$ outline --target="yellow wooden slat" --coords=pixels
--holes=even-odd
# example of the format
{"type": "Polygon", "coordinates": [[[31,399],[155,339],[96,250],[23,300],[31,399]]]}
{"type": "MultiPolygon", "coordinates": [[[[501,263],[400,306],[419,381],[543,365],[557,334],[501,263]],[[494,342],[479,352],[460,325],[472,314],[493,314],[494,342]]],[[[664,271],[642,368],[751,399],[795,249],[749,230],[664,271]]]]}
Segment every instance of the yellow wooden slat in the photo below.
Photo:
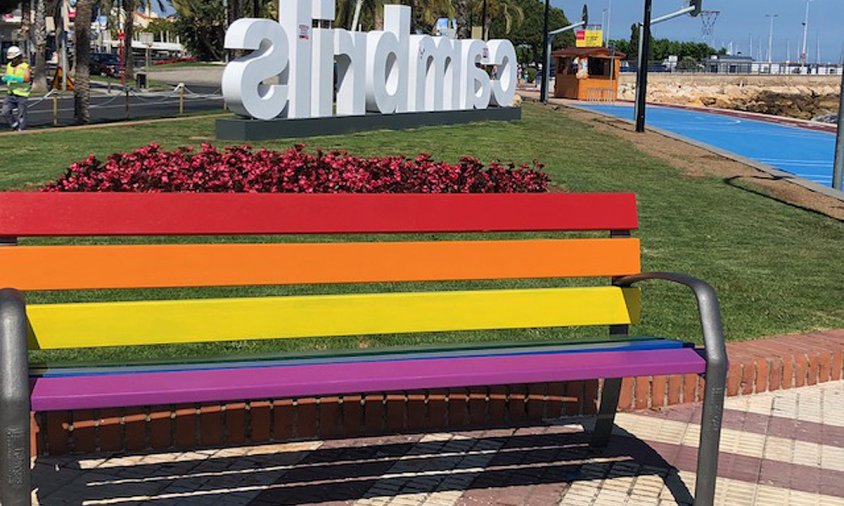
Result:
{"type": "Polygon", "coordinates": [[[310,296],[44,305],[28,306],[27,311],[32,330],[30,341],[33,349],[47,349],[184,343],[260,339],[494,329],[597,325],[635,323],[639,317],[640,295],[637,288],[594,287],[590,288],[567,288],[310,296]]]}

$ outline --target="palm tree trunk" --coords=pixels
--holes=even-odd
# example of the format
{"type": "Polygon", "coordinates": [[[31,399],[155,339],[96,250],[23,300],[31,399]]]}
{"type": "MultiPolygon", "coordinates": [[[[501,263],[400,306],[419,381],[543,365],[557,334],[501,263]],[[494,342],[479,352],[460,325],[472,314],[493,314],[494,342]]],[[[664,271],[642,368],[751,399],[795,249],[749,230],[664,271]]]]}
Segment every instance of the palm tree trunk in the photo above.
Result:
{"type": "Polygon", "coordinates": [[[90,99],[90,62],[91,40],[90,30],[92,11],[92,0],[78,0],[75,22],[76,29],[75,33],[76,79],[74,93],[74,107],[76,123],[83,124],[90,122],[90,113],[89,109],[90,99]]]}
{"type": "Polygon", "coordinates": [[[46,4],[45,0],[37,0],[36,7],[34,25],[34,31],[36,51],[35,65],[33,79],[33,91],[43,92],[47,90],[46,71],[46,45],[47,41],[46,18],[46,4]]]}
{"type": "Polygon", "coordinates": [[[126,17],[124,31],[125,37],[124,42],[125,46],[125,79],[127,83],[134,80],[134,56],[132,48],[132,42],[134,34],[134,16],[137,6],[136,0],[123,0],[123,5],[126,17]]]}
{"type": "Polygon", "coordinates": [[[32,5],[31,0],[24,0],[21,4],[21,10],[22,12],[21,17],[20,42],[27,60],[28,62],[30,54],[29,51],[30,47],[32,19],[31,21],[32,9],[32,5]]]}
{"type": "MultiPolygon", "coordinates": [[[[47,5],[47,12],[50,12],[54,20],[55,31],[54,36],[55,46],[57,65],[62,67],[63,72],[73,74],[74,68],[64,68],[63,52],[67,35],[67,27],[64,25],[62,3],[54,0],[48,0],[47,5]]],[[[54,83],[54,87],[58,84],[54,83]]]]}
{"type": "Polygon", "coordinates": [[[419,20],[421,17],[421,11],[418,0],[410,0],[411,13],[410,24],[410,30],[412,34],[415,34],[418,26],[419,26],[419,20]]]}
{"type": "Polygon", "coordinates": [[[471,0],[457,0],[456,5],[457,39],[469,39],[471,36],[471,25],[470,21],[472,4],[471,0]]]}
{"type": "Polygon", "coordinates": [[[375,6],[373,14],[374,28],[376,30],[383,30],[384,24],[384,13],[383,8],[384,2],[380,0],[379,2],[375,2],[375,6]]]}
{"type": "Polygon", "coordinates": [[[242,17],[243,8],[241,0],[229,0],[228,4],[230,11],[228,20],[230,24],[242,17]]]}

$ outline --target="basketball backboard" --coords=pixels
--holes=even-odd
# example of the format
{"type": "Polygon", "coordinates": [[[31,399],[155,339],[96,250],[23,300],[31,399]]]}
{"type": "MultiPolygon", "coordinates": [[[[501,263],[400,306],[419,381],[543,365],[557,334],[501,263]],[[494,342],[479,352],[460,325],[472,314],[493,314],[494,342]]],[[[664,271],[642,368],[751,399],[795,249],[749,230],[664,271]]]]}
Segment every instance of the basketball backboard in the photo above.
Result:
{"type": "Polygon", "coordinates": [[[702,1],[704,0],[689,0],[689,7],[695,8],[694,9],[690,14],[691,16],[695,17],[699,15],[702,11],[702,1]]]}

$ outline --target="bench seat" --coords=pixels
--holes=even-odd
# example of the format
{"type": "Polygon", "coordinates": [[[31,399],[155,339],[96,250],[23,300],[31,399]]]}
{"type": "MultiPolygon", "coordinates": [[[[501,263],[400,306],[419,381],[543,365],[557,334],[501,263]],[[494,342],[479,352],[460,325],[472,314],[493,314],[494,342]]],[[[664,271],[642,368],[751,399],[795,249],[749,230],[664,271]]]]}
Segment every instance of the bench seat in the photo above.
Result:
{"type": "Polygon", "coordinates": [[[351,360],[347,358],[204,364],[185,369],[170,367],[157,370],[141,367],[103,369],[49,370],[32,379],[32,408],[37,411],[67,410],[169,404],[215,402],[408,390],[464,387],[691,373],[699,374],[705,371],[705,359],[692,347],[679,341],[654,339],[600,346],[543,346],[500,349],[492,353],[482,350],[454,355],[441,352],[419,353],[409,356],[391,354],[366,356],[351,360]]]}

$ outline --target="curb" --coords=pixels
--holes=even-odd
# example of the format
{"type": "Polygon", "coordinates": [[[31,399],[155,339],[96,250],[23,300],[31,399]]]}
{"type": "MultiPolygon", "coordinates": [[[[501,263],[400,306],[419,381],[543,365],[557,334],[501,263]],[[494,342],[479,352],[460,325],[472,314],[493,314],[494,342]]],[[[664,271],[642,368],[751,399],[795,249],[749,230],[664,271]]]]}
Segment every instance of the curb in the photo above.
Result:
{"type": "Polygon", "coordinates": [[[9,136],[32,135],[69,131],[88,130],[107,128],[116,128],[125,127],[142,126],[159,123],[165,123],[194,120],[208,118],[212,119],[222,117],[227,117],[233,114],[225,112],[217,113],[204,113],[192,114],[178,117],[149,119],[145,120],[116,121],[90,124],[84,125],[75,125],[52,127],[36,128],[18,132],[16,131],[0,132],[0,138],[9,136]]]}
{"type": "MultiPolygon", "coordinates": [[[[154,406],[100,410],[33,413],[31,418],[33,455],[55,456],[76,453],[109,452],[200,448],[301,440],[344,438],[370,435],[521,426],[561,417],[596,414],[602,381],[590,380],[577,382],[481,387],[477,388],[313,398],[271,400],[207,405],[154,406]]],[[[727,396],[742,396],[839,380],[844,376],[844,329],[727,344],[730,367],[727,386],[727,396]]],[[[691,374],[629,378],[623,379],[619,407],[621,411],[652,409],[701,401],[704,379],[691,374]]]]}

